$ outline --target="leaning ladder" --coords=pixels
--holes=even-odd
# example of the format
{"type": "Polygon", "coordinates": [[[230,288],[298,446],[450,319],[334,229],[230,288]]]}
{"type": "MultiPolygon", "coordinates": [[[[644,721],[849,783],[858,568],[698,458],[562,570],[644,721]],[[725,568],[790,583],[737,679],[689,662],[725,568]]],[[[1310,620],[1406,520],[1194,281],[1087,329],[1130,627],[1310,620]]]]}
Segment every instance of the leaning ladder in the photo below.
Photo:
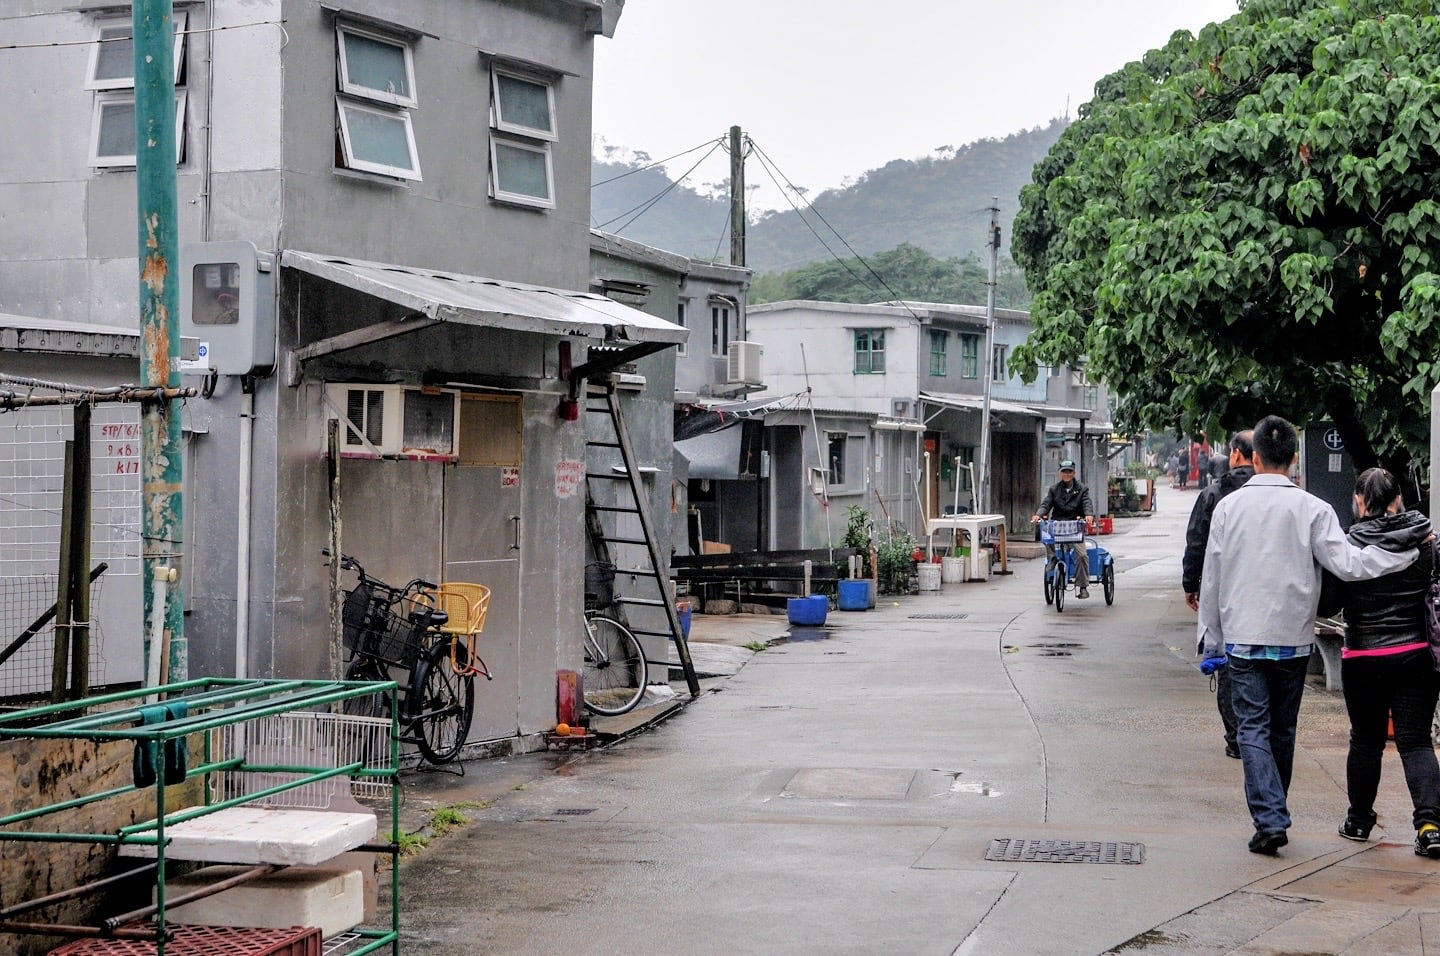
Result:
{"type": "MultiPolygon", "coordinates": [[[[593,470],[598,459],[611,456],[587,454],[586,493],[586,530],[595,559],[605,565],[613,565],[611,545],[644,545],[648,554],[648,567],[616,569],[617,575],[626,574],[652,583],[654,596],[618,595],[613,599],[624,617],[624,606],[663,609],[669,630],[649,630],[630,626],[636,635],[665,637],[675,648],[691,697],[699,696],[700,687],[675,604],[670,598],[667,576],[637,461],[628,433],[616,391],[612,384],[587,385],[587,415],[590,421],[605,422],[587,432],[587,448],[618,451],[622,467],[616,471],[593,470]],[[602,515],[634,515],[641,529],[641,538],[626,537],[608,530],[602,515]],[[598,496],[612,504],[598,503],[596,492],[602,481],[619,489],[614,495],[598,496]]],[[[650,663],[673,666],[669,659],[650,663]]]]}

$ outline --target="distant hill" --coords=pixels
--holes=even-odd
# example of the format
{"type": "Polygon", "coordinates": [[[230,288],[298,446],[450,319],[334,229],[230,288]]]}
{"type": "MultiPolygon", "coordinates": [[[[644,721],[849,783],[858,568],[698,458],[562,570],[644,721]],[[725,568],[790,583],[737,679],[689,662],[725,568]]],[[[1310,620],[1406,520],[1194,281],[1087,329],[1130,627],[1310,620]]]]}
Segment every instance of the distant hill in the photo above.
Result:
{"type": "MultiPolygon", "coordinates": [[[[810,202],[858,254],[867,256],[908,243],[944,259],[983,254],[991,198],[999,197],[1003,241],[1008,249],[1011,220],[1018,209],[1019,192],[1069,122],[1059,118],[1047,126],[968,144],[949,153],[913,160],[896,160],[866,173],[850,186],[823,191],[810,202]]],[[[723,186],[694,187],[672,184],[662,168],[642,169],[646,161],[592,158],[592,219],[606,230],[672,252],[703,259],[728,257],[728,202],[723,186]]],[[[792,269],[833,257],[794,211],[769,212],[750,222],[747,232],[747,265],[761,273],[792,269]]],[[[810,222],[841,258],[851,255],[817,219],[810,222]]],[[[783,169],[784,158],[769,155],[783,169]]]]}

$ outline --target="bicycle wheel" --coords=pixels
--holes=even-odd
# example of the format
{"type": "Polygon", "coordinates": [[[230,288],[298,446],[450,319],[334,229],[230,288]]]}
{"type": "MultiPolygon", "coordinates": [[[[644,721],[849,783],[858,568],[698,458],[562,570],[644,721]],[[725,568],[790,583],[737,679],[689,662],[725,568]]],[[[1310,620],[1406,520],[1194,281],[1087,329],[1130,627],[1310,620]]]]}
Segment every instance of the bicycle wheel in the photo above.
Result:
{"type": "Polygon", "coordinates": [[[1057,613],[1063,613],[1066,587],[1066,570],[1064,561],[1057,560],[1055,567],[1052,573],[1053,580],[1052,587],[1054,594],[1054,605],[1057,613]]]}
{"type": "Polygon", "coordinates": [[[1048,562],[1043,573],[1043,586],[1045,601],[1047,605],[1053,604],[1054,598],[1053,560],[1048,562]]]}
{"type": "MultiPolygon", "coordinates": [[[[346,699],[342,703],[342,712],[349,716],[390,718],[390,693],[386,691],[359,697],[346,699]]],[[[379,661],[366,657],[358,657],[347,667],[344,677],[345,681],[367,681],[371,682],[392,680],[385,665],[379,661]]]]}
{"type": "Polygon", "coordinates": [[[588,619],[584,655],[583,680],[584,706],[593,713],[608,716],[623,714],[635,707],[644,692],[648,674],[647,664],[638,640],[630,630],[615,620],[600,615],[588,619]]]}
{"type": "Polygon", "coordinates": [[[409,694],[417,695],[409,709],[418,748],[425,759],[434,764],[443,764],[455,759],[466,741],[474,711],[474,676],[460,676],[450,665],[450,639],[434,640],[424,651],[417,662],[409,694]]]}
{"type": "Polygon", "coordinates": [[[1106,565],[1103,570],[1101,576],[1102,583],[1105,602],[1107,606],[1112,605],[1114,600],[1115,588],[1115,582],[1113,565],[1106,565]]]}

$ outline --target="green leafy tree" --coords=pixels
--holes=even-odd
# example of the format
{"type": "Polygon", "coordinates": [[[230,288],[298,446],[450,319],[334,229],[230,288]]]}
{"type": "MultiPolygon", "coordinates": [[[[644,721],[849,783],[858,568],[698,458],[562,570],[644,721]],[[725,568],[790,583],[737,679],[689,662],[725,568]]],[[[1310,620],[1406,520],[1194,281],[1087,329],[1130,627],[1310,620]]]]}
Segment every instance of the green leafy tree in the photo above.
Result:
{"type": "MultiPolygon", "coordinates": [[[[790,299],[844,302],[865,304],[899,299],[958,304],[984,304],[987,293],[988,268],[975,256],[941,259],[912,244],[903,243],[894,249],[867,257],[817,262],[795,270],[757,277],[750,290],[749,301],[755,304],[790,299]]],[[[1008,308],[1025,308],[1029,299],[1022,273],[1006,258],[997,274],[997,306],[1008,308]]]]}
{"type": "Polygon", "coordinates": [[[1427,457],[1429,390],[1437,380],[1440,328],[1440,23],[1431,0],[1248,0],[1237,15],[1194,36],[1184,32],[1097,84],[1096,95],[1053,148],[1023,192],[1011,247],[1033,290],[1034,333],[1014,358],[1018,368],[1086,359],[1123,399],[1118,416],[1123,427],[1238,429],[1273,411],[1302,425],[1327,417],[1337,425],[1358,467],[1381,462],[1394,467],[1427,457]]]}

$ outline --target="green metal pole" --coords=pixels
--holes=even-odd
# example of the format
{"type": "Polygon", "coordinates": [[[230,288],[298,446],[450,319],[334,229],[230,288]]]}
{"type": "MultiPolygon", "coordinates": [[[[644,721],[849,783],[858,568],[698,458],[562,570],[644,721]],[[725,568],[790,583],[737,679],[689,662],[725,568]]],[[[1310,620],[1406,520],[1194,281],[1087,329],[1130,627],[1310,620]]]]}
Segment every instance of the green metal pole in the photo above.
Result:
{"type": "MultiPolygon", "coordinates": [[[[171,0],[136,0],[132,9],[135,68],[137,193],[141,352],[140,373],[143,386],[177,388],[182,384],[179,371],[178,248],[173,14],[171,0]]],[[[161,673],[166,684],[187,680],[188,652],[183,633],[183,600],[177,583],[162,608],[153,607],[151,584],[159,567],[178,568],[181,556],[182,508],[181,402],[175,399],[150,401],[142,405],[142,523],[146,640],[155,614],[163,614],[165,640],[160,647],[146,647],[147,660],[168,644],[169,656],[161,673]]]]}

